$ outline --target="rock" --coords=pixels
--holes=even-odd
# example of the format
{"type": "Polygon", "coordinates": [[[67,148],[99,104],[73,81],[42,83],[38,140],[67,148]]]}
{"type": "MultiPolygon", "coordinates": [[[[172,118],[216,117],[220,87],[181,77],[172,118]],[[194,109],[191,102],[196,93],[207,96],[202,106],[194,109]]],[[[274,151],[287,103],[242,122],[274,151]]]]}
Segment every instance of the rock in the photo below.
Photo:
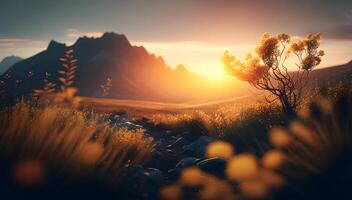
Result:
{"type": "Polygon", "coordinates": [[[153,168],[148,168],[144,170],[144,175],[150,179],[150,181],[153,181],[157,183],[163,180],[163,176],[161,171],[159,169],[153,168]]]}
{"type": "Polygon", "coordinates": [[[177,141],[175,141],[171,144],[166,147],[170,148],[180,148],[185,145],[187,141],[182,137],[180,137],[175,140],[177,141]]]}
{"type": "Polygon", "coordinates": [[[199,158],[204,156],[207,147],[212,141],[213,143],[213,139],[211,137],[207,136],[200,136],[200,137],[190,144],[186,145],[182,147],[183,151],[183,154],[187,156],[199,157],[199,158]]]}
{"type": "Polygon", "coordinates": [[[201,161],[196,164],[199,168],[206,172],[221,178],[224,178],[224,172],[226,165],[226,160],[225,160],[221,158],[210,158],[201,161]]]}
{"type": "Polygon", "coordinates": [[[175,168],[168,171],[168,175],[169,179],[174,180],[178,178],[182,170],[188,167],[195,166],[196,164],[200,159],[193,157],[187,157],[182,159],[176,164],[175,168]]]}
{"type": "Polygon", "coordinates": [[[164,141],[161,139],[158,140],[154,142],[154,146],[153,146],[155,150],[160,151],[164,151],[165,149],[165,141],[164,141]]]}
{"type": "Polygon", "coordinates": [[[162,149],[160,150],[156,150],[154,154],[153,154],[151,158],[145,166],[157,168],[163,171],[166,171],[174,167],[182,157],[181,157],[180,153],[174,151],[169,149],[162,149]]]}
{"type": "Polygon", "coordinates": [[[182,159],[176,164],[175,168],[183,168],[193,166],[197,163],[200,159],[193,157],[186,157],[182,159]]]}

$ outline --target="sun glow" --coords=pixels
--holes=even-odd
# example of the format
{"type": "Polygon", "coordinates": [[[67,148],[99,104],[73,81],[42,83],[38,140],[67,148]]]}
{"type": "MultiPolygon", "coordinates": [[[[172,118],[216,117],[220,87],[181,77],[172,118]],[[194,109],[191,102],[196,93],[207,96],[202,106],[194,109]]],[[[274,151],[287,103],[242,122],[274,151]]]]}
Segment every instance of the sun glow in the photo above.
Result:
{"type": "Polygon", "coordinates": [[[226,74],[221,64],[219,59],[223,53],[227,49],[232,51],[230,52],[234,52],[241,57],[253,47],[253,45],[238,45],[234,46],[224,45],[217,45],[194,41],[187,41],[183,42],[132,42],[133,45],[144,46],[150,53],[154,53],[163,57],[168,65],[173,68],[177,66],[178,64],[182,64],[190,71],[211,80],[215,80],[218,81],[231,78],[230,76],[226,74]]]}

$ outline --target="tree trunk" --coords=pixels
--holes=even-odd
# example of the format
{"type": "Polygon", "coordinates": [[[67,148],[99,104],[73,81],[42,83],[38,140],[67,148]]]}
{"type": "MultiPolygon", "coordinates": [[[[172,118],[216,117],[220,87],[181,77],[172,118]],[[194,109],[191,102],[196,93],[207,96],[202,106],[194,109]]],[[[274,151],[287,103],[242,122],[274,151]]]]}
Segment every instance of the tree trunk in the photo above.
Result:
{"type": "Polygon", "coordinates": [[[294,105],[291,104],[287,98],[288,97],[283,96],[281,98],[280,96],[281,105],[282,103],[282,108],[283,112],[287,115],[288,118],[291,118],[295,116],[295,110],[294,105]]]}

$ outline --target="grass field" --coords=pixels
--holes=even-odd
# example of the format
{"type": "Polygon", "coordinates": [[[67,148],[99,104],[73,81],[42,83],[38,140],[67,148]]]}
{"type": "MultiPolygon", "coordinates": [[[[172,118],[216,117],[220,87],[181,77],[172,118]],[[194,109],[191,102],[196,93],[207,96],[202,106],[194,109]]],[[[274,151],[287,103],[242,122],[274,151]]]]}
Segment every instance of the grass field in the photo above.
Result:
{"type": "Polygon", "coordinates": [[[129,116],[140,117],[144,117],[152,115],[164,113],[165,114],[174,114],[196,110],[203,110],[210,111],[225,105],[236,105],[246,103],[254,103],[261,98],[254,98],[250,96],[242,96],[238,97],[224,100],[215,101],[211,101],[206,103],[169,103],[148,101],[134,100],[112,99],[102,98],[80,97],[81,100],[80,105],[81,108],[92,109],[98,112],[108,113],[117,112],[126,112],[129,116]]]}

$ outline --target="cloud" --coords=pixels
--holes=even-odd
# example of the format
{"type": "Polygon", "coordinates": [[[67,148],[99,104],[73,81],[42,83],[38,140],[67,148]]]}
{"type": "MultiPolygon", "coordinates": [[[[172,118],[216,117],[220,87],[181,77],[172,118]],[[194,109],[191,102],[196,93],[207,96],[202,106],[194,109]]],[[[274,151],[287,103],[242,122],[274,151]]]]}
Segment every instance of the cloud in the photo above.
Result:
{"type": "Polygon", "coordinates": [[[348,24],[352,25],[352,9],[350,9],[345,15],[346,21],[347,19],[347,24],[348,24]]]}
{"type": "Polygon", "coordinates": [[[34,46],[41,45],[45,44],[45,41],[35,40],[30,39],[16,38],[0,38],[0,46],[6,47],[19,46],[34,46]]]}
{"type": "Polygon", "coordinates": [[[339,23],[337,23],[330,27],[330,29],[326,31],[326,34],[327,38],[333,39],[346,40],[352,40],[352,9],[349,9],[343,16],[343,17],[339,23]]]}
{"type": "Polygon", "coordinates": [[[72,29],[72,28],[67,30],[67,36],[71,38],[78,38],[83,36],[92,37],[100,37],[104,34],[101,32],[82,32],[76,29],[72,29]]]}
{"type": "Polygon", "coordinates": [[[342,25],[337,25],[330,29],[324,32],[324,37],[331,39],[344,40],[352,40],[352,24],[340,24],[342,25]]]}

